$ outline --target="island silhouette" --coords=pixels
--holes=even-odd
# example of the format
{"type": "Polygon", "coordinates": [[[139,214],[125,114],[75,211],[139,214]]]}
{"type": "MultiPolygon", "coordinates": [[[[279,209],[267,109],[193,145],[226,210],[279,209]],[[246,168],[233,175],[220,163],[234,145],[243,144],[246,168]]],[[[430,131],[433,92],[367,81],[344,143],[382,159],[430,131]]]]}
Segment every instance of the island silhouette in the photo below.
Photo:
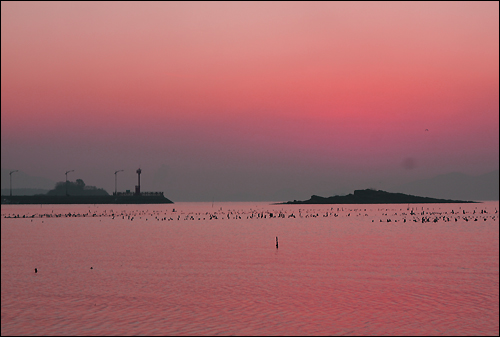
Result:
{"type": "Polygon", "coordinates": [[[286,202],[279,204],[397,204],[420,203],[474,203],[477,201],[467,201],[457,200],[441,199],[417,196],[400,193],[393,193],[380,190],[370,189],[365,189],[363,190],[355,190],[353,194],[344,195],[342,196],[338,195],[329,197],[323,197],[315,195],[312,195],[310,199],[302,201],[295,200],[286,202]]]}

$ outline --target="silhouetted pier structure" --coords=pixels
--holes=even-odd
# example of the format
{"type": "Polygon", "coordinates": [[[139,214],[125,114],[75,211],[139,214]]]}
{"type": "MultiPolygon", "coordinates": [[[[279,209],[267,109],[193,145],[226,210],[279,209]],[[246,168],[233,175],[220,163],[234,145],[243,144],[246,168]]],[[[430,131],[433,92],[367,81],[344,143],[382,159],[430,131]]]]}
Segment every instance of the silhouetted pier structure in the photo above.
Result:
{"type": "MultiPolygon", "coordinates": [[[[125,192],[114,192],[113,195],[58,195],[45,195],[23,196],[16,196],[2,197],[1,204],[159,204],[174,203],[165,197],[163,192],[141,192],[140,183],[140,175],[142,171],[140,168],[136,172],[138,175],[138,185],[135,186],[135,193],[128,190],[125,192]]],[[[116,185],[116,173],[120,171],[115,171],[115,187],[116,185]]]]}

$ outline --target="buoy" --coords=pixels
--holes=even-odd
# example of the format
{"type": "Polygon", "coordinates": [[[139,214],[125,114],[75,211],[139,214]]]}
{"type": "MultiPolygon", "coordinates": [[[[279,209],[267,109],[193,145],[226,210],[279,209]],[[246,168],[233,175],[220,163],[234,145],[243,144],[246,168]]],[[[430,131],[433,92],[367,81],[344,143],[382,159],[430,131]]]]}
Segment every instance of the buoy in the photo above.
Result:
{"type": "Polygon", "coordinates": [[[278,250],[278,237],[276,237],[276,247],[278,250]]]}

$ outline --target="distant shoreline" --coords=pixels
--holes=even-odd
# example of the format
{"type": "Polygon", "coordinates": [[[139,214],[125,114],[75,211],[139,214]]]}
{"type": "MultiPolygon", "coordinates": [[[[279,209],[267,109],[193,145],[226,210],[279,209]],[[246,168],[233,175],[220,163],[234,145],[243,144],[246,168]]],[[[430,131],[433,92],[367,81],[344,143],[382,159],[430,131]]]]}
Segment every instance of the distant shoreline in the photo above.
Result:
{"type": "Polygon", "coordinates": [[[35,195],[33,196],[2,196],[1,200],[1,204],[168,204],[173,203],[172,201],[162,195],[154,196],[115,196],[111,195],[99,196],[57,196],[35,195]]]}
{"type": "Polygon", "coordinates": [[[364,190],[355,190],[353,194],[349,194],[344,196],[338,196],[324,197],[313,195],[310,199],[303,201],[289,201],[276,204],[399,204],[432,203],[481,203],[477,201],[467,201],[457,200],[441,199],[409,195],[401,193],[394,193],[378,190],[366,189],[364,190]]]}

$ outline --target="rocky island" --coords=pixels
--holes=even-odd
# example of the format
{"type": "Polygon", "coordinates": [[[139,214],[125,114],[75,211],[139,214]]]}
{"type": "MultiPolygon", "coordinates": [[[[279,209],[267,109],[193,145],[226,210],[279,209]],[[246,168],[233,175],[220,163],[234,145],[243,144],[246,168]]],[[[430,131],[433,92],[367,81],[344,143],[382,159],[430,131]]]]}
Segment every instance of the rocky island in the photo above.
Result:
{"type": "Polygon", "coordinates": [[[380,190],[368,189],[362,190],[355,190],[354,193],[342,196],[337,195],[329,197],[324,197],[313,195],[309,200],[299,201],[295,200],[282,203],[283,204],[398,204],[421,203],[475,203],[475,201],[466,201],[442,199],[409,195],[401,193],[393,193],[380,190]]]}

